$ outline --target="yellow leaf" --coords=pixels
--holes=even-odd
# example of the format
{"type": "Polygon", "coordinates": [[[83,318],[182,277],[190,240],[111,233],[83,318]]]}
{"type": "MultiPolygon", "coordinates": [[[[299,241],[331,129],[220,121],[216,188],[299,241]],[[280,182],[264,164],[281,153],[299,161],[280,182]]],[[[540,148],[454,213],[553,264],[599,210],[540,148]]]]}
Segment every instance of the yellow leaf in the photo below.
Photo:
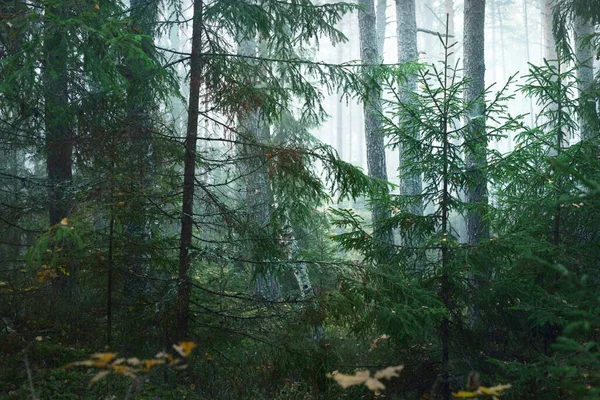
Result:
{"type": "Polygon", "coordinates": [[[132,358],[127,359],[127,362],[128,364],[133,366],[137,366],[141,365],[142,361],[135,357],[134,357],[132,358]]]}
{"type": "Polygon", "coordinates": [[[93,358],[99,360],[99,361],[107,363],[113,360],[117,355],[117,353],[94,353],[96,354],[92,354],[91,358],[93,358]]]}
{"type": "Polygon", "coordinates": [[[190,354],[193,349],[197,347],[197,346],[194,342],[190,341],[182,341],[184,342],[179,342],[179,344],[177,345],[173,345],[173,347],[182,357],[186,357],[190,354]]]}
{"type": "Polygon", "coordinates": [[[484,394],[490,396],[501,396],[503,391],[511,388],[511,384],[503,385],[501,384],[496,386],[488,388],[481,386],[479,387],[479,391],[484,394]]]}
{"type": "Polygon", "coordinates": [[[169,361],[173,361],[173,356],[168,353],[164,352],[160,352],[154,356],[156,357],[154,358],[161,359],[166,359],[169,361]]]}
{"type": "Polygon", "coordinates": [[[110,374],[110,371],[108,370],[105,370],[98,372],[90,381],[89,385],[90,387],[94,385],[96,383],[101,380],[109,374],[110,374]]]}
{"type": "Polygon", "coordinates": [[[145,360],[143,361],[146,372],[150,371],[154,366],[162,364],[165,364],[165,360],[163,359],[153,359],[149,360],[145,360]]]}
{"type": "Polygon", "coordinates": [[[136,376],[132,369],[130,367],[123,365],[112,365],[112,368],[114,372],[120,374],[133,378],[137,377],[136,376]]]}
{"type": "Polygon", "coordinates": [[[60,221],[60,225],[66,226],[67,224],[68,226],[68,218],[64,218],[60,221]]]}
{"type": "Polygon", "coordinates": [[[99,11],[100,7],[99,8],[99,4],[95,3],[97,4],[94,4],[94,8],[93,6],[94,11],[99,11]]]}
{"type": "Polygon", "coordinates": [[[37,336],[35,339],[36,341],[41,342],[43,340],[42,336],[37,336]]]}
{"type": "Polygon", "coordinates": [[[464,391],[460,391],[455,393],[454,393],[451,395],[455,398],[474,398],[478,396],[478,393],[476,392],[464,391]]]}
{"type": "Polygon", "coordinates": [[[351,386],[360,385],[366,382],[369,378],[370,372],[365,370],[366,371],[359,371],[354,375],[349,375],[338,373],[334,375],[330,375],[343,389],[347,388],[351,386]]]}
{"type": "Polygon", "coordinates": [[[118,205],[121,209],[122,208],[125,206],[125,202],[124,201],[120,201],[119,203],[118,201],[118,205]]]}
{"type": "Polygon", "coordinates": [[[383,370],[378,371],[375,375],[374,375],[376,379],[388,379],[388,380],[394,377],[399,377],[399,373],[403,370],[404,366],[403,365],[399,365],[399,366],[388,367],[383,370]]]}
{"type": "Polygon", "coordinates": [[[385,386],[378,380],[374,378],[368,378],[365,383],[365,384],[368,388],[370,390],[374,392],[379,393],[380,391],[385,389],[385,386]]]}

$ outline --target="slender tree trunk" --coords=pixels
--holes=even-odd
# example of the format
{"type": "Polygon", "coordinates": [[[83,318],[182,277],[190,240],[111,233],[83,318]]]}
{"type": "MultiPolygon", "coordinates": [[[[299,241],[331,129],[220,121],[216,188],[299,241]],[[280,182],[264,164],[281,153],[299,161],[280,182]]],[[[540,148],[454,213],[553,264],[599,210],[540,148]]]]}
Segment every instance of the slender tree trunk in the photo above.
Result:
{"type": "MultiPolygon", "coordinates": [[[[443,87],[444,92],[443,115],[440,128],[443,134],[442,153],[443,160],[442,183],[442,197],[440,202],[441,214],[441,255],[442,269],[440,291],[440,296],[448,314],[452,315],[450,277],[450,256],[448,246],[450,201],[451,197],[450,191],[449,156],[451,143],[451,139],[448,130],[449,104],[451,100],[451,95],[448,91],[449,83],[449,69],[445,67],[443,87]]],[[[451,400],[450,379],[450,318],[446,316],[442,319],[441,328],[442,356],[442,400],[451,400]]],[[[447,35],[444,42],[445,54],[445,65],[449,64],[449,38],[447,35]]]]}
{"type": "Polygon", "coordinates": [[[593,122],[597,123],[596,102],[594,98],[590,98],[589,93],[594,81],[594,75],[593,64],[594,56],[591,45],[582,45],[582,39],[594,33],[594,27],[589,23],[584,21],[580,18],[576,17],[574,22],[575,44],[575,54],[576,60],[579,64],[577,70],[579,98],[581,99],[580,127],[580,134],[582,140],[590,139],[593,135],[593,122]]]}
{"type": "MultiPolygon", "coordinates": [[[[531,62],[530,50],[529,23],[529,17],[527,4],[527,0],[522,0],[522,6],[524,23],[525,35],[526,62],[527,63],[531,62]]],[[[533,98],[528,98],[530,113],[530,122],[533,126],[534,121],[533,98]]]]}
{"type": "MultiPolygon", "coordinates": [[[[242,113],[238,116],[239,130],[244,133],[243,144],[241,150],[247,160],[244,166],[247,170],[245,182],[247,187],[245,191],[248,215],[248,226],[255,228],[249,230],[254,236],[249,250],[251,259],[258,261],[264,260],[264,249],[255,244],[261,241],[274,241],[273,231],[270,227],[273,198],[268,180],[268,173],[263,150],[260,146],[268,143],[270,139],[270,128],[267,122],[261,118],[260,109],[257,107],[242,113]]],[[[280,298],[280,285],[276,274],[270,269],[257,263],[254,267],[254,296],[259,299],[276,300],[280,298]]],[[[260,56],[265,56],[264,44],[258,43],[254,38],[240,41],[238,45],[238,54],[243,56],[256,57],[258,48],[260,56]]]]}
{"type": "Polygon", "coordinates": [[[185,143],[183,196],[182,207],[179,265],[178,288],[176,311],[177,337],[184,340],[189,334],[189,306],[191,290],[191,281],[189,273],[192,262],[190,251],[192,244],[194,196],[195,185],[196,147],[197,140],[202,64],[202,22],[203,0],[194,0],[193,26],[190,65],[190,87],[187,129],[185,143]]]}
{"type": "MultiPolygon", "coordinates": [[[[417,32],[415,0],[396,0],[397,37],[398,49],[398,63],[404,63],[418,61],[417,36],[417,32]]],[[[410,173],[405,173],[404,166],[418,164],[419,160],[406,154],[404,150],[404,146],[401,142],[399,149],[400,194],[413,197],[421,195],[422,189],[422,182],[420,174],[410,173]]],[[[405,83],[400,86],[399,90],[401,102],[410,102],[410,92],[416,92],[417,88],[417,81],[415,75],[409,75],[405,83]]],[[[409,208],[410,212],[417,215],[423,215],[423,206],[421,200],[415,200],[409,208]]],[[[410,132],[414,139],[419,140],[420,135],[418,131],[410,132]]]]}
{"type": "Polygon", "coordinates": [[[466,153],[466,163],[470,177],[470,183],[467,188],[467,202],[478,206],[467,214],[468,243],[475,246],[490,235],[488,225],[484,218],[483,208],[487,205],[487,181],[485,171],[487,164],[487,139],[485,129],[484,112],[485,102],[482,94],[485,88],[484,35],[485,9],[485,0],[465,0],[464,39],[464,76],[471,79],[465,94],[466,101],[474,103],[470,111],[468,120],[470,141],[473,145],[466,153]]]}
{"type": "MultiPolygon", "coordinates": [[[[381,92],[376,83],[367,82],[364,110],[365,122],[365,134],[367,150],[367,161],[369,177],[387,181],[387,172],[385,151],[381,117],[382,106],[381,101],[381,92]]],[[[359,5],[365,7],[358,11],[360,39],[360,55],[364,64],[374,65],[380,63],[381,57],[377,52],[377,38],[375,13],[373,0],[358,0],[359,5]]],[[[393,237],[391,229],[380,229],[380,224],[391,216],[391,211],[376,200],[372,206],[372,214],[375,239],[382,244],[393,244],[393,237]]],[[[365,77],[370,75],[370,67],[366,65],[363,69],[365,77]]]]}
{"type": "MultiPolygon", "coordinates": [[[[67,67],[68,47],[68,36],[61,31],[62,27],[56,24],[50,19],[45,20],[45,36],[43,46],[45,60],[43,74],[44,106],[45,142],[47,155],[46,164],[49,182],[49,219],[50,225],[56,225],[64,218],[69,217],[71,205],[69,192],[72,178],[72,157],[73,143],[72,130],[73,126],[68,94],[68,71],[67,67]]],[[[67,269],[71,276],[61,275],[52,281],[56,295],[68,298],[72,296],[74,275],[71,264],[67,269]]],[[[59,2],[47,7],[45,16],[66,17],[65,5],[59,2]]]]}
{"type": "Polygon", "coordinates": [[[387,21],[387,0],[377,0],[376,16],[376,20],[377,26],[376,25],[377,37],[377,52],[383,62],[384,48],[385,44],[387,21]]]}
{"type": "MultiPolygon", "coordinates": [[[[150,268],[149,219],[147,214],[145,197],[153,177],[152,148],[152,140],[153,116],[150,111],[154,108],[155,102],[148,88],[143,66],[136,63],[126,65],[131,70],[127,94],[128,106],[128,116],[126,129],[129,133],[127,145],[131,155],[130,159],[131,177],[126,189],[129,193],[128,213],[125,222],[124,231],[127,241],[125,248],[125,262],[130,273],[126,276],[124,290],[125,302],[130,303],[134,302],[135,298],[148,291],[147,281],[142,277],[148,274],[150,268]]],[[[131,21],[134,26],[144,37],[142,41],[142,50],[149,55],[154,51],[153,39],[158,8],[156,0],[131,0],[131,21]]]]}
{"type": "MultiPolygon", "coordinates": [[[[449,36],[453,38],[455,37],[455,23],[454,21],[455,17],[454,4],[454,0],[445,0],[444,6],[447,17],[448,22],[447,31],[449,36]]],[[[448,62],[453,68],[455,64],[455,56],[454,52],[448,57],[448,62]]],[[[451,41],[456,42],[456,38],[451,41]]]]}
{"type": "MultiPolygon", "coordinates": [[[[488,0],[489,2],[490,17],[491,37],[491,43],[489,47],[491,51],[491,58],[490,62],[493,74],[492,79],[497,82],[497,53],[496,46],[497,48],[496,25],[496,4],[495,0],[488,0]]],[[[467,16],[465,8],[465,20],[467,16]]]]}
{"type": "Polygon", "coordinates": [[[541,15],[542,23],[543,43],[543,47],[544,51],[543,56],[546,60],[556,60],[557,56],[556,43],[553,35],[552,26],[553,21],[552,8],[555,0],[541,0],[541,15]]]}
{"type": "MultiPolygon", "coordinates": [[[[465,159],[467,171],[466,200],[473,207],[467,211],[467,244],[475,247],[489,237],[489,227],[485,214],[485,210],[488,203],[487,180],[486,170],[487,166],[487,140],[484,115],[485,101],[483,94],[485,87],[484,29],[485,17],[485,0],[465,0],[464,9],[464,75],[471,80],[465,91],[465,101],[472,102],[467,121],[467,136],[465,140],[468,144],[465,153],[465,159]]],[[[492,273],[487,269],[479,271],[470,271],[470,277],[474,283],[476,293],[484,290],[485,283],[492,273]]],[[[477,304],[473,303],[470,308],[469,322],[472,327],[480,321],[480,310],[477,304]]]]}
{"type": "Polygon", "coordinates": [[[502,66],[502,77],[501,81],[505,81],[507,79],[506,66],[505,52],[504,41],[504,32],[503,17],[502,12],[503,12],[502,8],[498,9],[497,8],[498,28],[500,35],[500,50],[502,66]]]}

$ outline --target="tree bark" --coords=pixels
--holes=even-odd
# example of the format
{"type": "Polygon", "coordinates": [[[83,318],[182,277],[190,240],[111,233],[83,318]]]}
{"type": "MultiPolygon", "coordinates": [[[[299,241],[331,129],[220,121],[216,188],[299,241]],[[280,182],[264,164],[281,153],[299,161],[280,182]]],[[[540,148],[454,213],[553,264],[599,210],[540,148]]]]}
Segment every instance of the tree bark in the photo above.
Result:
{"type": "Polygon", "coordinates": [[[468,244],[477,245],[484,239],[489,237],[489,227],[484,218],[483,208],[487,205],[487,180],[485,170],[487,166],[487,141],[484,116],[485,102],[482,94],[485,89],[484,33],[485,11],[485,0],[465,0],[464,11],[464,76],[471,79],[465,93],[465,101],[474,102],[468,116],[468,142],[471,144],[465,154],[467,167],[470,177],[466,195],[467,202],[471,203],[477,207],[467,213],[467,228],[468,244]]]}
{"type": "MultiPolygon", "coordinates": [[[[381,91],[377,83],[369,80],[374,79],[371,74],[372,66],[380,63],[381,57],[377,51],[377,37],[375,12],[373,0],[359,0],[358,4],[364,7],[358,11],[360,39],[360,57],[367,66],[363,67],[363,73],[367,81],[366,86],[366,93],[364,101],[365,135],[367,151],[367,162],[369,176],[387,182],[387,172],[385,151],[381,117],[382,106],[381,101],[381,91]]],[[[375,201],[372,205],[372,215],[375,239],[382,244],[393,244],[393,238],[392,229],[380,229],[380,224],[391,216],[391,212],[380,201],[375,201]]]]}
{"type": "MultiPolygon", "coordinates": [[[[270,136],[270,129],[268,124],[261,118],[260,109],[256,107],[240,114],[238,118],[239,131],[244,133],[243,144],[241,150],[246,160],[244,167],[251,172],[246,172],[246,197],[248,217],[248,226],[257,228],[248,230],[259,237],[251,239],[250,252],[250,258],[261,262],[264,258],[264,250],[255,244],[261,241],[273,241],[274,237],[269,226],[271,220],[272,210],[271,204],[273,199],[268,179],[268,173],[264,154],[261,145],[268,143],[270,136]]],[[[254,296],[258,299],[263,299],[272,301],[280,298],[281,289],[279,281],[275,273],[270,268],[265,268],[257,263],[254,267],[254,296]]],[[[238,45],[238,54],[243,56],[256,57],[259,43],[253,38],[240,41],[238,45]]],[[[263,49],[257,53],[261,55],[263,49]]]]}
{"type": "MultiPolygon", "coordinates": [[[[49,184],[49,221],[51,226],[59,223],[64,218],[69,217],[71,205],[69,190],[72,178],[72,152],[73,148],[72,125],[72,114],[70,108],[68,92],[68,36],[61,31],[62,27],[49,19],[45,20],[45,36],[43,46],[45,60],[43,74],[44,105],[45,141],[47,156],[46,162],[49,184]]],[[[69,265],[67,269],[70,275],[61,275],[52,281],[56,295],[67,298],[72,295],[74,274],[73,266],[69,265]]],[[[53,15],[57,17],[66,17],[65,6],[59,2],[52,6],[48,6],[45,15],[53,15]]]]}
{"type": "MultiPolygon", "coordinates": [[[[405,63],[418,61],[417,36],[417,30],[415,0],[396,0],[397,37],[398,49],[398,63],[405,63]]],[[[421,195],[422,189],[422,182],[421,175],[416,173],[408,174],[403,171],[403,167],[408,164],[417,164],[419,160],[410,156],[405,153],[402,142],[399,147],[399,152],[400,194],[413,197],[421,195]]],[[[406,82],[400,85],[399,90],[400,96],[400,101],[406,102],[410,101],[410,92],[416,92],[417,88],[417,83],[416,76],[412,74],[407,76],[406,82]]],[[[423,215],[423,203],[419,200],[412,203],[409,208],[410,212],[417,215],[423,215]]],[[[419,132],[415,131],[410,134],[417,140],[419,140],[419,132]]]]}
{"type": "Polygon", "coordinates": [[[182,208],[179,265],[177,302],[176,307],[176,315],[177,335],[180,340],[189,337],[189,305],[191,290],[191,283],[189,272],[192,262],[190,251],[192,244],[193,220],[193,212],[195,185],[196,144],[197,140],[200,92],[202,67],[202,21],[203,0],[194,0],[193,26],[190,65],[190,87],[187,128],[185,143],[183,195],[182,208]]]}
{"type": "Polygon", "coordinates": [[[386,35],[387,19],[387,0],[377,0],[376,16],[376,20],[377,26],[376,25],[377,37],[377,52],[383,62],[384,47],[386,35]]]}
{"type": "Polygon", "coordinates": [[[543,43],[544,55],[543,55],[546,60],[556,60],[557,56],[556,43],[553,35],[552,24],[553,23],[552,8],[555,0],[541,0],[541,15],[542,23],[543,43]]]}
{"type": "Polygon", "coordinates": [[[594,81],[594,75],[593,62],[594,56],[591,45],[582,45],[582,39],[594,33],[594,27],[589,23],[584,21],[579,17],[575,17],[574,25],[575,43],[575,57],[578,64],[577,72],[579,96],[582,110],[580,117],[580,131],[581,139],[585,140],[589,139],[593,136],[592,121],[597,119],[596,108],[596,101],[589,97],[588,93],[592,86],[594,81]]]}

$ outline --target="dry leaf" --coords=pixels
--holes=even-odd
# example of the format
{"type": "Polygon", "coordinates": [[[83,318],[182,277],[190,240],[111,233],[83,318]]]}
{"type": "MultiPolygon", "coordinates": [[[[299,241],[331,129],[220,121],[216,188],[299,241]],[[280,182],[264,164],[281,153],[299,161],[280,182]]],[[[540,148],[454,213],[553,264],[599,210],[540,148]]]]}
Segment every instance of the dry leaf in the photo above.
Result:
{"type": "Polygon", "coordinates": [[[104,370],[99,372],[90,380],[89,386],[91,387],[96,383],[101,380],[105,377],[110,374],[111,371],[107,370],[104,370]]]}
{"type": "Polygon", "coordinates": [[[186,357],[190,354],[193,349],[197,347],[197,346],[194,342],[190,341],[182,341],[184,342],[179,342],[178,345],[173,345],[173,347],[182,357],[186,357]]]}
{"type": "Polygon", "coordinates": [[[113,360],[117,355],[117,353],[94,353],[96,354],[92,354],[91,357],[92,358],[99,360],[99,361],[107,363],[113,360]]]}
{"type": "Polygon", "coordinates": [[[149,360],[145,360],[143,361],[146,372],[150,371],[150,369],[157,365],[165,364],[165,360],[163,359],[153,359],[149,360]]]}
{"type": "Polygon", "coordinates": [[[369,371],[365,370],[366,371],[359,371],[354,375],[349,375],[338,373],[331,376],[343,389],[347,388],[351,386],[358,385],[362,384],[366,382],[370,375],[369,371]]]}
{"type": "Polygon", "coordinates": [[[68,218],[63,218],[62,220],[61,218],[60,225],[66,226],[67,224],[68,226],[68,218]]]}
{"type": "Polygon", "coordinates": [[[455,393],[454,393],[451,395],[455,398],[473,398],[478,396],[478,394],[477,392],[465,391],[460,391],[455,393]]]}
{"type": "Polygon", "coordinates": [[[400,366],[396,366],[388,367],[383,370],[378,371],[375,375],[374,375],[376,379],[388,379],[388,380],[394,377],[399,377],[399,373],[403,370],[404,366],[402,365],[398,365],[400,366]]]}
{"type": "Polygon", "coordinates": [[[511,388],[511,384],[503,385],[501,384],[496,386],[488,388],[481,386],[478,390],[483,394],[490,396],[501,396],[503,391],[511,388]]]}
{"type": "Polygon", "coordinates": [[[374,391],[372,392],[378,393],[382,390],[386,389],[385,388],[384,384],[378,380],[374,378],[368,378],[365,383],[369,390],[374,391]]]}

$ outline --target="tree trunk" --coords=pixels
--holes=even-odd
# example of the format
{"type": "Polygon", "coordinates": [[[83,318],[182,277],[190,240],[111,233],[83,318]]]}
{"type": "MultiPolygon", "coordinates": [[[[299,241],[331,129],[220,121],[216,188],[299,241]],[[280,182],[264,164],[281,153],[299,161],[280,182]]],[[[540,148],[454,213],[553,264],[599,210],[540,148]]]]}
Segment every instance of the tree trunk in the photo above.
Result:
{"type": "MultiPolygon", "coordinates": [[[[131,63],[126,66],[130,71],[129,85],[127,90],[128,112],[127,124],[126,128],[129,133],[127,146],[130,153],[130,169],[131,177],[126,189],[129,193],[128,213],[126,217],[124,231],[127,241],[125,248],[125,265],[130,273],[126,275],[124,291],[125,302],[131,304],[136,298],[149,290],[147,280],[143,277],[149,273],[150,267],[149,219],[147,214],[145,196],[153,178],[152,145],[153,116],[150,111],[155,108],[156,104],[146,82],[146,76],[143,65],[139,63],[131,63]]],[[[158,6],[155,0],[131,0],[131,21],[133,25],[144,37],[142,41],[142,50],[149,55],[153,52],[154,24],[157,16],[158,6]]]]}
{"type": "MultiPolygon", "coordinates": [[[[387,182],[387,172],[385,151],[381,117],[382,106],[381,101],[381,92],[377,84],[372,82],[367,82],[364,103],[365,133],[367,152],[367,162],[369,176],[387,182]]],[[[371,65],[380,64],[381,57],[377,51],[377,38],[375,13],[373,0],[359,0],[358,4],[364,7],[358,11],[360,39],[360,55],[362,62],[369,65],[363,67],[363,72],[366,79],[371,75],[371,65]]],[[[380,229],[380,224],[391,216],[390,210],[378,200],[372,204],[372,215],[375,239],[381,244],[393,244],[393,237],[391,229],[380,229]]]]}
{"type": "Polygon", "coordinates": [[[575,17],[574,25],[575,41],[575,56],[576,60],[579,64],[577,70],[579,98],[581,99],[580,131],[581,139],[584,140],[590,139],[593,135],[593,130],[592,128],[593,122],[597,122],[596,105],[596,101],[592,98],[588,94],[593,84],[594,78],[593,62],[594,56],[591,45],[582,45],[581,40],[594,33],[594,28],[590,23],[583,21],[580,17],[575,17]]]}
{"type": "Polygon", "coordinates": [[[556,43],[553,35],[552,26],[553,21],[552,10],[554,0],[541,0],[541,15],[542,23],[543,43],[543,47],[544,51],[543,56],[546,60],[556,60],[557,56],[556,43]]]}
{"type": "MultiPolygon", "coordinates": [[[[416,19],[415,0],[396,0],[397,35],[398,51],[398,63],[404,63],[418,61],[417,36],[417,28],[416,19]]],[[[403,166],[413,164],[417,164],[419,160],[405,154],[402,142],[399,147],[399,152],[400,194],[413,197],[421,195],[422,189],[422,182],[420,174],[408,174],[403,171],[403,166]]],[[[410,92],[416,92],[417,89],[416,76],[412,74],[407,77],[407,81],[400,86],[399,91],[401,101],[406,102],[410,101],[410,92]]],[[[423,215],[423,206],[421,200],[415,200],[409,208],[410,212],[417,215],[423,215]]],[[[419,140],[419,132],[415,131],[410,134],[417,140],[419,140]]]]}
{"type": "MultiPolygon", "coordinates": [[[[61,31],[62,27],[51,20],[50,15],[61,18],[66,16],[65,6],[60,3],[47,7],[45,15],[48,19],[44,21],[45,25],[45,36],[43,47],[45,60],[43,74],[44,106],[45,140],[47,156],[46,163],[49,182],[49,219],[50,225],[56,225],[64,218],[69,217],[71,205],[69,192],[72,178],[72,152],[73,148],[72,125],[72,117],[69,103],[68,90],[68,71],[67,67],[68,47],[68,36],[61,31]]],[[[60,274],[53,282],[56,295],[68,298],[72,296],[74,275],[73,266],[68,266],[69,276],[60,274]]]]}
{"type": "Polygon", "coordinates": [[[466,0],[464,7],[464,75],[471,80],[464,95],[467,102],[475,101],[468,117],[469,133],[470,137],[468,141],[472,144],[466,154],[466,164],[470,177],[466,195],[467,202],[479,206],[467,213],[467,226],[468,244],[476,245],[489,236],[489,230],[488,225],[484,218],[483,208],[487,205],[487,181],[485,171],[487,164],[487,141],[484,118],[485,99],[481,96],[485,89],[484,35],[485,9],[485,0],[466,0]]]}
{"type": "Polygon", "coordinates": [[[191,290],[191,283],[189,272],[192,262],[190,251],[192,244],[193,220],[193,213],[195,181],[196,147],[197,140],[202,64],[202,21],[203,0],[194,0],[193,24],[190,66],[190,87],[187,128],[185,143],[183,196],[182,207],[179,263],[178,288],[176,311],[177,337],[181,339],[187,338],[189,334],[189,306],[191,290]]]}
{"type": "MultiPolygon", "coordinates": [[[[529,42],[530,44],[529,29],[529,17],[527,4],[527,0],[522,0],[522,6],[524,23],[525,35],[526,57],[526,68],[528,68],[527,63],[531,62],[530,51],[530,47],[529,42]]],[[[534,122],[534,118],[533,99],[529,98],[527,101],[529,102],[530,116],[530,123],[533,127],[534,122]]]]}
{"type": "Polygon", "coordinates": [[[387,22],[387,0],[377,0],[376,16],[376,20],[377,26],[376,25],[377,37],[377,52],[383,62],[384,47],[385,43],[387,22]]]}
{"type": "MultiPolygon", "coordinates": [[[[485,88],[484,33],[485,13],[485,0],[465,0],[464,9],[464,75],[471,80],[465,91],[465,101],[473,102],[466,122],[467,124],[465,160],[467,169],[466,200],[473,207],[467,211],[467,243],[471,246],[476,246],[489,237],[489,226],[485,216],[485,209],[488,203],[487,182],[487,176],[485,170],[487,166],[487,141],[484,116],[485,102],[483,95],[485,88]]],[[[469,275],[474,284],[475,292],[480,292],[484,290],[484,285],[492,272],[483,266],[480,271],[471,271],[469,275]]],[[[480,309],[473,301],[469,311],[469,323],[472,327],[480,322],[480,309]]]]}
{"type": "MultiPolygon", "coordinates": [[[[260,109],[257,107],[246,112],[242,112],[238,117],[239,130],[244,133],[243,144],[241,150],[246,160],[244,167],[249,172],[245,172],[246,196],[249,232],[255,235],[250,242],[250,260],[261,261],[265,259],[264,248],[256,244],[262,241],[274,241],[274,236],[270,224],[272,212],[271,204],[273,200],[268,179],[268,173],[263,149],[260,145],[267,144],[270,138],[270,126],[260,117],[260,109]]],[[[272,301],[280,298],[280,286],[277,276],[272,270],[258,263],[254,267],[254,296],[258,299],[263,299],[272,301]]],[[[241,40],[238,46],[238,54],[251,57],[257,57],[257,46],[261,45],[254,39],[241,40]]],[[[260,48],[259,55],[266,55],[262,53],[264,49],[260,48]]]]}

